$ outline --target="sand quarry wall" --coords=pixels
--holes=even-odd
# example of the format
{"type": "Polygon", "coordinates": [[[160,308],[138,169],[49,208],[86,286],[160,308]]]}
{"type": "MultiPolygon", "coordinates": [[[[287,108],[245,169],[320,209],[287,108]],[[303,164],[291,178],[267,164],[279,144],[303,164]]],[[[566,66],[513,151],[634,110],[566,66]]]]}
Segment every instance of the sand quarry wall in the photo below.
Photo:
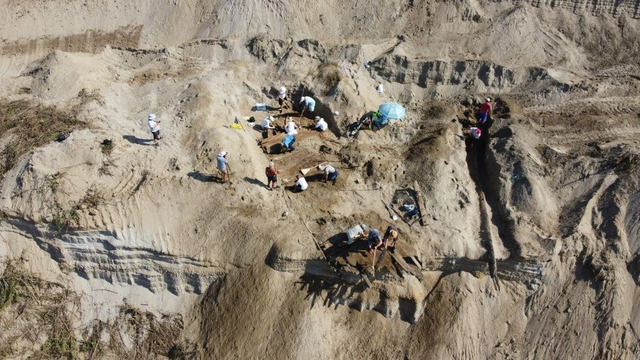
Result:
{"type": "MultiPolygon", "coordinates": [[[[77,320],[83,327],[94,320],[119,322],[123,305],[155,314],[180,313],[183,332],[166,341],[181,355],[203,358],[638,358],[638,226],[637,115],[640,109],[637,69],[629,58],[610,58],[612,68],[599,68],[589,54],[604,58],[633,48],[638,2],[567,2],[515,4],[511,2],[345,1],[172,1],[4,1],[0,28],[3,38],[0,94],[9,99],[24,98],[68,108],[90,125],[61,143],[53,142],[20,157],[1,183],[2,253],[24,261],[34,273],[84,294],[77,320]],[[409,119],[379,132],[363,132],[352,142],[333,137],[301,143],[298,151],[317,151],[321,143],[340,151],[341,180],[335,188],[316,183],[300,196],[263,189],[266,157],[255,144],[254,132],[229,129],[229,120],[261,101],[274,102],[264,93],[282,83],[291,89],[308,89],[323,103],[323,111],[341,110],[331,123],[341,128],[385,100],[402,100],[410,111],[409,119]],[[411,248],[435,258],[421,280],[410,274],[395,274],[367,289],[341,284],[314,244],[314,236],[329,236],[362,221],[383,225],[390,221],[382,202],[389,202],[394,190],[416,180],[421,184],[428,202],[429,226],[410,228],[398,222],[411,248]],[[505,96],[500,101],[510,107],[497,121],[484,165],[480,170],[473,152],[466,153],[460,121],[486,96],[505,96]],[[215,156],[222,148],[231,154],[235,188],[224,188],[215,182],[215,156]],[[159,148],[153,147],[144,120],[151,110],[161,119],[164,138],[159,148]],[[325,62],[342,76],[328,87],[319,68],[325,62]],[[100,143],[109,138],[116,144],[110,153],[100,143]],[[374,91],[379,82],[386,86],[384,95],[374,91]],[[484,183],[476,178],[482,170],[489,174],[484,183]],[[498,268],[493,278],[490,258],[498,268]]],[[[150,357],[168,356],[167,350],[150,357]]]]}

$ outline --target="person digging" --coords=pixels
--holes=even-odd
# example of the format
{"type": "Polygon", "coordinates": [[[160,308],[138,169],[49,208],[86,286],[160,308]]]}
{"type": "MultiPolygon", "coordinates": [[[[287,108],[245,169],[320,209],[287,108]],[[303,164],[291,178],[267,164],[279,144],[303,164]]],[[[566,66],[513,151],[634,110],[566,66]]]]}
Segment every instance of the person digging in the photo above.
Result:
{"type": "Polygon", "coordinates": [[[385,235],[383,240],[384,244],[384,247],[390,249],[391,253],[395,253],[397,244],[398,237],[399,233],[397,227],[393,226],[389,226],[386,230],[385,235]]]}
{"type": "Polygon", "coordinates": [[[318,165],[317,168],[320,171],[324,172],[324,177],[323,181],[326,183],[328,181],[332,181],[333,185],[335,185],[336,181],[337,178],[339,174],[337,170],[332,166],[328,164],[326,165],[318,165]]]}
{"type": "Polygon", "coordinates": [[[383,246],[383,241],[380,235],[380,234],[379,230],[373,228],[369,230],[367,238],[368,248],[369,252],[376,250],[383,246]]]}

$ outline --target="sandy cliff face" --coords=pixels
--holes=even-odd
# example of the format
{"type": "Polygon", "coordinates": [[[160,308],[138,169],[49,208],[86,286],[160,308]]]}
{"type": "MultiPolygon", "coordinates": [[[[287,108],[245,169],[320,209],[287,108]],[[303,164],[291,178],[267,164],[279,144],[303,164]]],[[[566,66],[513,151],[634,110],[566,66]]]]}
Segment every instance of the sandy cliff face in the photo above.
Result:
{"type": "Polygon", "coordinates": [[[0,171],[0,259],[8,266],[1,277],[0,354],[7,358],[85,356],[92,358],[472,358],[636,358],[640,355],[639,146],[640,99],[638,2],[511,2],[351,1],[299,2],[277,1],[2,1],[0,64],[0,171]],[[295,153],[265,154],[272,146],[244,117],[277,116],[275,89],[285,85],[296,102],[303,94],[317,98],[317,112],[328,120],[331,131],[323,134],[301,131],[295,153]],[[382,230],[393,223],[402,234],[398,252],[372,255],[361,248],[342,247],[343,231],[360,222],[382,230]],[[299,170],[327,160],[341,172],[336,186],[312,180],[304,193],[266,190],[264,169],[271,159],[279,165],[281,185],[290,185],[299,170]],[[362,130],[354,139],[341,136],[348,125],[386,101],[399,101],[407,108],[407,117],[378,131],[362,130]],[[495,99],[494,121],[485,142],[469,149],[463,138],[481,100],[488,96],[495,99]],[[416,195],[422,193],[425,225],[393,219],[385,204],[416,195]],[[229,152],[233,186],[216,182],[215,160],[221,149],[229,152]],[[145,120],[150,112],[159,116],[163,138],[155,148],[145,120]],[[60,143],[48,123],[77,129],[60,143]],[[237,115],[244,127],[241,131],[228,126],[237,115]],[[268,103],[268,111],[254,111],[255,103],[268,103]]]}

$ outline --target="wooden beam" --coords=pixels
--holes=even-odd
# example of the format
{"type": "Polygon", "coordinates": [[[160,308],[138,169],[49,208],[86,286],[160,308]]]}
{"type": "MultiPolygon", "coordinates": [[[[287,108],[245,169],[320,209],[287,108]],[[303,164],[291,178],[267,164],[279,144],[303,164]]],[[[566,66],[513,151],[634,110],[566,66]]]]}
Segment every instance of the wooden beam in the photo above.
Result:
{"type": "Polygon", "coordinates": [[[418,182],[414,180],[414,190],[417,198],[416,205],[418,209],[419,213],[419,217],[420,225],[422,226],[426,226],[426,221],[425,223],[424,218],[426,211],[426,204],[422,195],[422,191],[421,190],[418,182]]]}

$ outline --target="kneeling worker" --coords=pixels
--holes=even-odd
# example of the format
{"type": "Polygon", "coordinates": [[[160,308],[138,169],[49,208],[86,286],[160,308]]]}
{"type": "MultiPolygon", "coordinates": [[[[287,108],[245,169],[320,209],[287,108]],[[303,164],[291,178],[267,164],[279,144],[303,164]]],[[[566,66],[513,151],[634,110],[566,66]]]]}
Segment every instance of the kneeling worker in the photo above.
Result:
{"type": "Polygon", "coordinates": [[[316,116],[315,120],[315,124],[314,129],[322,132],[326,131],[328,129],[328,125],[324,118],[323,118],[316,116]]]}
{"type": "Polygon", "coordinates": [[[293,191],[296,192],[301,192],[307,189],[308,188],[308,184],[305,178],[299,175],[296,175],[296,180],[293,191]]]}
{"type": "Polygon", "coordinates": [[[283,139],[282,144],[282,152],[291,151],[291,152],[295,150],[294,144],[296,140],[294,135],[288,135],[283,139]]]}

